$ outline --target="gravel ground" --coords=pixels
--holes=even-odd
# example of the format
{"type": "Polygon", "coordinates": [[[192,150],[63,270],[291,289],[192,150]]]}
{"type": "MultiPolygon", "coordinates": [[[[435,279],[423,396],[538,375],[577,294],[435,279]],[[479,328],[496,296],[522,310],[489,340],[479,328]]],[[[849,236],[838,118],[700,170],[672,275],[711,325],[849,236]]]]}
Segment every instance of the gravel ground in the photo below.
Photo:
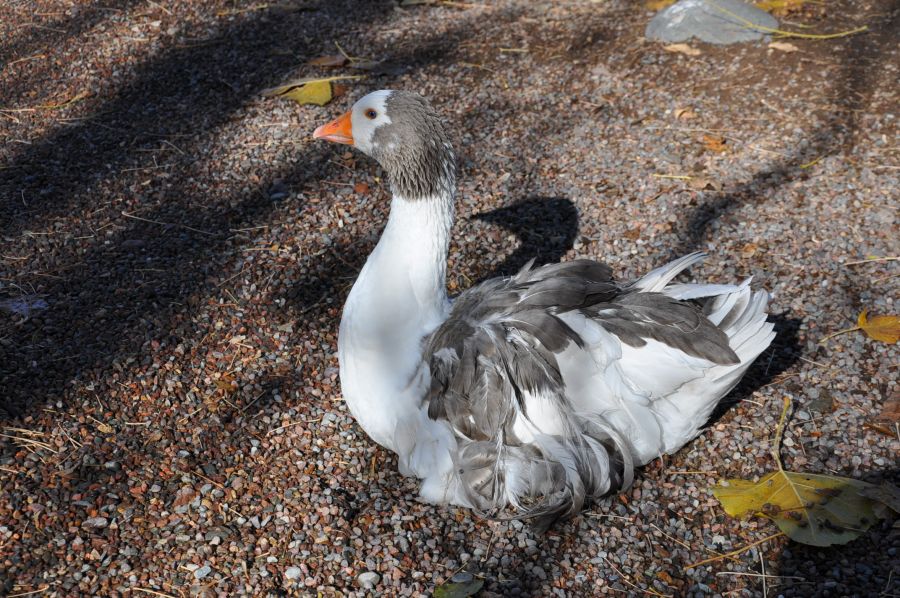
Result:
{"type": "Polygon", "coordinates": [[[810,548],[775,539],[727,559],[687,566],[762,539],[777,531],[762,519],[730,520],[707,489],[721,477],[756,478],[773,468],[768,450],[783,395],[795,401],[783,452],[787,468],[897,482],[899,438],[874,420],[887,402],[898,398],[897,349],[854,332],[818,345],[823,335],[851,325],[860,309],[897,314],[897,261],[851,264],[870,255],[897,256],[899,2],[855,0],[816,5],[788,18],[823,32],[869,25],[869,33],[826,41],[792,40],[799,50],[788,54],[757,44],[720,48],[697,44],[699,57],[672,53],[641,39],[649,14],[638,1],[513,1],[397,8],[390,2],[310,1],[278,6],[208,0],[6,1],[0,5],[0,281],[0,428],[0,593],[62,596],[313,595],[425,595],[466,563],[487,578],[483,595],[900,596],[900,538],[889,520],[843,548],[810,548]],[[337,381],[336,336],[342,301],[386,217],[388,195],[374,162],[311,138],[311,131],[369,91],[386,87],[418,90],[430,97],[452,126],[462,166],[457,225],[449,259],[452,290],[518,266],[535,254],[548,261],[585,256],[604,258],[624,278],[688,251],[705,248],[712,256],[693,276],[721,281],[746,277],[771,290],[779,336],[733,396],[739,400],[688,447],[643,469],[632,489],[537,537],[517,522],[482,521],[466,511],[417,503],[415,483],[398,475],[394,458],[367,440],[344,406],[337,381]],[[334,73],[305,65],[307,59],[334,52],[334,40],[354,56],[392,60],[391,72],[354,83],[347,94],[323,109],[261,98],[258,91],[299,76],[334,73]]]}

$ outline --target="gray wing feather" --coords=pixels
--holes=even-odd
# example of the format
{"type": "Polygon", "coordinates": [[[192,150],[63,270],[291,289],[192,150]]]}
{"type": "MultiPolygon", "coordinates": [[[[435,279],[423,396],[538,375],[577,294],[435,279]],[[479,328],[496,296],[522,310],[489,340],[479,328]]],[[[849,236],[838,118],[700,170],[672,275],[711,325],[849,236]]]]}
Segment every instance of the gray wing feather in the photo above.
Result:
{"type": "Polygon", "coordinates": [[[528,483],[526,503],[515,505],[540,529],[558,518],[577,514],[586,499],[602,495],[630,483],[633,467],[627,442],[600,418],[576,413],[568,405],[557,356],[571,344],[583,346],[585,342],[557,315],[570,311],[580,311],[630,346],[642,346],[650,338],[715,363],[732,363],[737,361],[724,333],[706,319],[697,305],[668,298],[661,294],[636,292],[613,281],[609,267],[587,259],[532,268],[531,261],[514,276],[490,280],[462,293],[455,301],[447,320],[424,341],[424,357],[431,370],[431,385],[427,395],[429,418],[447,420],[457,433],[460,448],[457,466],[461,487],[472,505],[490,515],[507,504],[507,472],[515,469],[528,483]],[[565,435],[544,440],[542,447],[520,441],[513,429],[518,416],[529,417],[524,401],[528,392],[555,401],[564,420],[565,435]]]}

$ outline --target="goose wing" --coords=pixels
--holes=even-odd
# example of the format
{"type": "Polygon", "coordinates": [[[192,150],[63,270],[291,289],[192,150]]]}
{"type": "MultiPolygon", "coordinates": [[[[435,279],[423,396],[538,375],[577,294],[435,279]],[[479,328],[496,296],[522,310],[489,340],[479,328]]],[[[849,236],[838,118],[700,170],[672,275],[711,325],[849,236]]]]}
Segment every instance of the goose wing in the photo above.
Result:
{"type": "MultiPolygon", "coordinates": [[[[447,320],[425,340],[424,357],[432,375],[426,397],[429,418],[447,420],[460,441],[460,484],[473,506],[487,508],[508,502],[521,506],[522,494],[541,497],[527,512],[552,518],[580,509],[585,495],[599,495],[630,480],[632,459],[636,456],[629,440],[602,415],[623,400],[623,395],[636,389],[616,365],[625,355],[664,360],[671,353],[692,367],[678,368],[671,384],[676,387],[702,376],[708,368],[737,364],[740,360],[729,344],[729,337],[707,317],[697,304],[660,293],[674,274],[658,270],[630,286],[615,282],[608,266],[588,259],[534,268],[529,263],[514,277],[489,280],[463,293],[455,301],[447,320]],[[566,387],[578,384],[579,372],[569,373],[580,359],[585,360],[593,398],[578,402],[566,387]],[[623,353],[622,346],[635,351],[623,353]]],[[[638,402],[649,402],[651,393],[639,393],[638,402]]]]}

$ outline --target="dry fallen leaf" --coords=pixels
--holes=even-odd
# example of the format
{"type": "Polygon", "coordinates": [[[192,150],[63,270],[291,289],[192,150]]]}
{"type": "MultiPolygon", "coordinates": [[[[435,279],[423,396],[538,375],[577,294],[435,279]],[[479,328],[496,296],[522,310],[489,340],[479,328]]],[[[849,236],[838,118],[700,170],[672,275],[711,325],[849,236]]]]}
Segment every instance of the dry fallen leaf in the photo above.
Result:
{"type": "Polygon", "coordinates": [[[646,9],[656,11],[666,8],[675,2],[675,0],[647,0],[645,3],[646,9]]]}
{"type": "Polygon", "coordinates": [[[740,256],[745,259],[749,258],[756,254],[758,247],[755,243],[747,243],[742,247],[740,256]]]}
{"type": "Polygon", "coordinates": [[[687,44],[681,43],[665,45],[663,49],[668,52],[675,53],[679,53],[690,56],[697,56],[701,54],[701,50],[692,47],[687,44]]]}
{"type": "Polygon", "coordinates": [[[436,598],[466,598],[479,592],[484,584],[482,579],[475,578],[470,576],[471,579],[455,582],[447,582],[436,587],[432,595],[436,598]]]}
{"type": "Polygon", "coordinates": [[[688,184],[692,189],[700,191],[710,189],[716,191],[721,191],[721,185],[715,181],[707,177],[699,176],[693,176],[688,180],[688,184]]]}
{"type": "Polygon", "coordinates": [[[900,398],[892,398],[886,402],[882,410],[876,418],[877,421],[881,421],[893,423],[900,423],[900,398]]]}
{"type": "Polygon", "coordinates": [[[345,65],[348,61],[347,57],[341,54],[337,54],[333,55],[327,55],[315,58],[306,63],[312,66],[335,67],[340,67],[345,65]]]}
{"type": "Polygon", "coordinates": [[[346,94],[349,89],[349,87],[345,85],[338,83],[332,83],[332,99],[340,97],[346,94]]]}
{"type": "Polygon", "coordinates": [[[769,48],[789,53],[796,52],[800,49],[791,43],[774,41],[768,44],[769,48]]]}
{"type": "MultiPolygon", "coordinates": [[[[864,496],[873,500],[896,513],[900,514],[900,489],[884,481],[882,484],[865,489],[860,493],[864,496]]],[[[876,506],[876,514],[879,514],[880,509],[876,506]]],[[[884,518],[889,514],[884,513],[884,518]]]]}
{"type": "Polygon", "coordinates": [[[722,136],[707,134],[703,134],[702,140],[704,147],[708,150],[720,153],[727,151],[726,143],[726,139],[722,136]]]}
{"type": "Polygon", "coordinates": [[[772,519],[784,533],[796,541],[815,546],[826,546],[845,543],[858,537],[875,522],[876,516],[873,510],[873,500],[859,494],[872,485],[856,480],[834,476],[799,473],[780,470],[766,475],[756,483],[738,479],[725,480],[729,486],[720,486],[713,489],[713,493],[730,516],[738,517],[753,513],[772,519]]]}
{"type": "Polygon", "coordinates": [[[233,390],[236,385],[235,380],[233,376],[229,374],[223,374],[219,379],[215,380],[215,384],[218,390],[229,391],[233,390]]]}
{"type": "Polygon", "coordinates": [[[858,328],[863,330],[871,339],[891,344],[897,343],[900,338],[900,317],[892,315],[875,316],[871,318],[867,318],[867,310],[863,310],[859,315],[857,324],[858,328]]]}
{"type": "Polygon", "coordinates": [[[661,580],[668,585],[675,585],[674,579],[665,571],[659,571],[656,573],[656,577],[661,580]]]}
{"type": "Polygon", "coordinates": [[[293,100],[300,104],[311,104],[323,106],[329,102],[335,97],[334,82],[343,80],[358,79],[362,76],[338,76],[318,79],[302,79],[285,84],[281,86],[264,90],[261,94],[266,97],[279,97],[293,100]]]}
{"type": "Polygon", "coordinates": [[[697,117],[697,115],[692,109],[688,108],[682,108],[674,110],[674,115],[677,120],[689,120],[697,117]]]}
{"type": "Polygon", "coordinates": [[[357,182],[354,187],[354,192],[358,194],[365,194],[369,192],[369,187],[367,183],[363,182],[357,182]]]}
{"type": "Polygon", "coordinates": [[[729,515],[737,517],[754,514],[769,518],[787,535],[797,542],[817,546],[826,546],[845,543],[861,535],[886,511],[882,505],[891,505],[880,496],[895,497],[896,488],[892,486],[878,494],[875,485],[853,479],[828,475],[801,473],[784,470],[779,453],[782,435],[790,400],[785,397],[783,409],[772,450],[778,469],[755,482],[738,479],[730,479],[711,490],[729,515]]]}
{"type": "Polygon", "coordinates": [[[111,426],[105,423],[100,423],[97,425],[97,429],[101,432],[105,434],[110,434],[114,433],[114,428],[111,426]]]}

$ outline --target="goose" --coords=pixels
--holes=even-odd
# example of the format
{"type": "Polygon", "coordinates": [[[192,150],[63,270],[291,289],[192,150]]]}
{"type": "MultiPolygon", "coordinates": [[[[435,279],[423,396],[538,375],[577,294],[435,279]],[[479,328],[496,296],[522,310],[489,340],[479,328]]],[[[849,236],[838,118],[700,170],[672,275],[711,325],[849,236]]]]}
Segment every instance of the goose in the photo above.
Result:
{"type": "Polygon", "coordinates": [[[485,517],[526,519],[537,531],[575,515],[599,497],[628,488],[637,468],[664,454],[674,453],[698,434],[716,406],[774,339],[773,323],[767,322],[768,293],[750,288],[750,279],[738,284],[689,284],[673,282],[677,274],[703,260],[705,253],[690,253],[631,282],[618,282],[607,265],[585,258],[535,267],[532,260],[515,275],[487,280],[449,300],[446,288],[447,260],[454,214],[456,175],[455,155],[440,117],[424,97],[409,91],[383,90],[366,94],[346,114],[314,130],[313,138],[350,145],[378,162],[387,175],[392,195],[389,217],[378,242],[355,281],[344,305],[338,336],[339,375],[343,398],[357,422],[373,441],[397,455],[400,474],[419,478],[419,500],[469,508],[485,517]]]}

